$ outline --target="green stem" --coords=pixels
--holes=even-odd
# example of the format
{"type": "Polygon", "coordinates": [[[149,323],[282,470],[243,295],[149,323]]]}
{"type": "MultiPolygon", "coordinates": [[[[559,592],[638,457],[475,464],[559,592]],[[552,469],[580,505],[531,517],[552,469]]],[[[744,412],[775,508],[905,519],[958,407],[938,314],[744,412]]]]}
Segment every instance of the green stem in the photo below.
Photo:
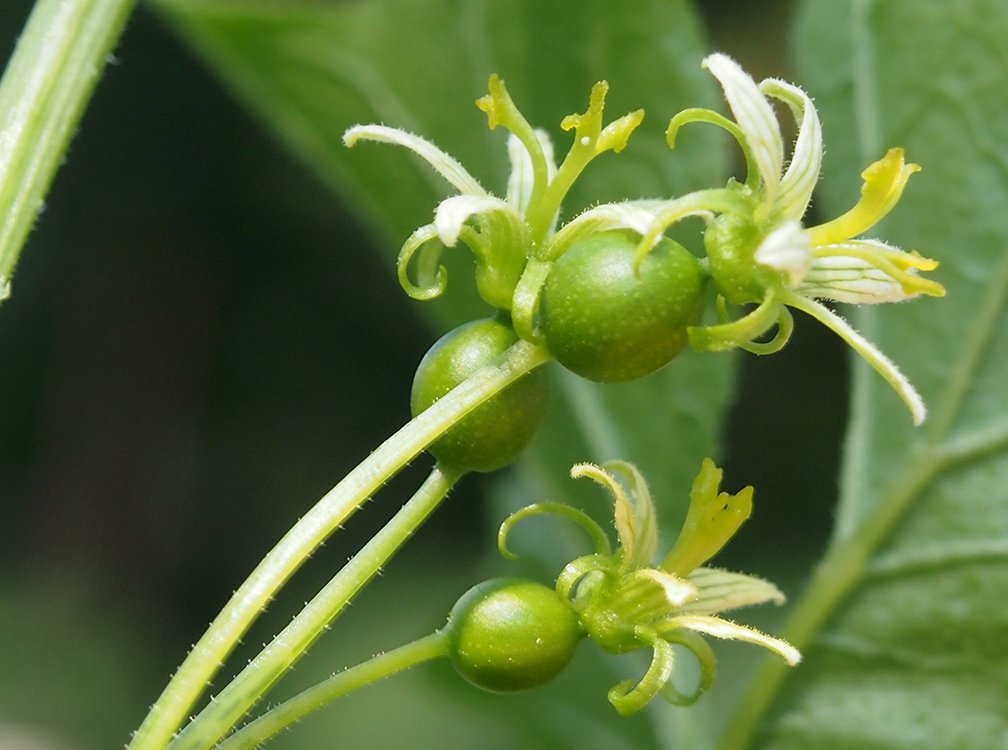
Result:
{"type": "Polygon", "coordinates": [[[172,750],[200,750],[211,747],[225,735],[310,647],[342,610],[403,544],[447,495],[460,476],[460,472],[435,467],[426,481],[400,510],[330,581],[278,635],[216,696],[168,747],[172,750]]]}
{"type": "Polygon", "coordinates": [[[271,709],[229,737],[217,746],[216,750],[252,750],[309,714],[351,692],[421,663],[447,655],[447,636],[442,630],[388,652],[380,654],[367,661],[350,668],[300,693],[294,697],[271,709]]]}
{"type": "Polygon", "coordinates": [[[476,373],[407,424],[383,443],[304,515],[267,555],[232,597],[184,661],[130,742],[128,750],[163,750],[194,704],[239,640],[276,592],[318,546],[370,496],[440,435],[470,411],[549,359],[546,349],[519,341],[493,363],[476,373]]]}
{"type": "Polygon", "coordinates": [[[10,279],[26,237],[44,201],[44,196],[65,153],[97,81],[134,5],[136,0],[39,0],[35,5],[0,84],[0,260],[0,300],[5,297],[10,279]]]}

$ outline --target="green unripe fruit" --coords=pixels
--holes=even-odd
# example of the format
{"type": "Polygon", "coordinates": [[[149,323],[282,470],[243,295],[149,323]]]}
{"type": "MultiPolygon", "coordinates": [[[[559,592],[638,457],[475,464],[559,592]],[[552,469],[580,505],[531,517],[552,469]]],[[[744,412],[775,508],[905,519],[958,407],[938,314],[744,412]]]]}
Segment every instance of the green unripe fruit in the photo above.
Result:
{"type": "Polygon", "coordinates": [[[645,257],[638,276],[633,267],[639,236],[626,230],[598,233],[571,246],[557,261],[543,287],[540,305],[540,323],[546,346],[560,363],[581,377],[600,382],[621,382],[643,377],[670,363],[687,344],[686,328],[698,322],[703,310],[706,275],[698,260],[682,246],[665,238],[645,257]]]}
{"type": "Polygon", "coordinates": [[[535,581],[513,578],[498,578],[478,584],[463,595],[452,609],[446,629],[449,636],[449,656],[455,667],[469,682],[486,690],[504,692],[523,690],[544,684],[562,671],[570,660],[582,636],[575,614],[553,589],[535,581]]]}
{"type": "MultiPolygon", "coordinates": [[[[533,437],[544,417],[547,398],[547,382],[544,371],[533,371],[469,413],[428,448],[443,466],[461,471],[491,472],[515,461],[533,437]]],[[[411,397],[411,412],[416,416],[481,368],[488,364],[518,340],[511,326],[497,319],[471,321],[451,331],[437,341],[421,360],[413,382],[411,397]]]]}

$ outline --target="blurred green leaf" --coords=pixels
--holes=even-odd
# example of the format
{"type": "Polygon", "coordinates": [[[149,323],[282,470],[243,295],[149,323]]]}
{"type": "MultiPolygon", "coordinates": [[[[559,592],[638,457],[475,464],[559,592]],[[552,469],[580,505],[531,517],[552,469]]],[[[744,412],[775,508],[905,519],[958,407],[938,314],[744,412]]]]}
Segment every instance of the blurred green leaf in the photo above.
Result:
{"type": "MultiPolygon", "coordinates": [[[[920,389],[931,409],[929,421],[915,431],[893,393],[873,372],[857,365],[840,505],[831,552],[797,609],[796,629],[806,644],[807,662],[789,676],[754,745],[771,748],[909,748],[994,750],[1008,746],[1008,606],[1008,378],[1008,166],[1003,145],[1008,141],[1008,6],[994,0],[956,2],[893,0],[889,2],[804,2],[796,36],[802,81],[816,98],[823,119],[827,156],[820,208],[830,217],[847,208],[857,198],[857,172],[891,146],[905,146],[909,159],[924,165],[878,236],[942,261],[935,276],[948,287],[948,298],[855,312],[858,326],[899,364],[920,389]]],[[[776,669],[764,673],[750,706],[771,701],[776,669]]]]}
{"type": "MultiPolygon", "coordinates": [[[[425,165],[400,149],[367,143],[345,150],[340,136],[355,123],[379,122],[420,133],[456,157],[493,192],[504,193],[506,180],[505,133],[491,130],[472,102],[485,93],[488,74],[498,71],[529,121],[548,130],[561,154],[570,140],[557,126],[564,115],[584,110],[592,83],[609,80],[608,119],[643,106],[648,116],[622,155],[606,155],[590,166],[564,206],[567,218],[592,203],[615,199],[667,196],[724,182],[728,142],[712,129],[689,131],[674,154],[666,146],[663,132],[672,114],[687,106],[717,106],[718,89],[698,64],[706,52],[692,7],[684,1],[649,0],[628,6],[605,1],[544,3],[533,0],[373,0],[369,2],[239,2],[235,0],[157,0],[156,7],[218,74],[310,169],[354,207],[373,232],[381,255],[391,265],[400,244],[418,226],[429,221],[436,203],[449,193],[449,186],[425,165]]],[[[503,486],[507,506],[543,499],[571,499],[571,490],[592,493],[567,479],[566,472],[575,461],[623,458],[637,463],[648,478],[669,526],[675,527],[685,505],[689,483],[703,456],[716,453],[719,426],[732,386],[733,357],[686,355],[662,372],[635,384],[601,387],[555,371],[552,411],[544,430],[523,462],[524,480],[503,486]]],[[[471,260],[449,250],[449,289],[444,299],[416,307],[444,326],[489,313],[472,292],[471,260]]],[[[515,711],[503,702],[498,709],[535,726],[534,711],[515,711]]],[[[594,497],[602,521],[612,516],[605,497],[594,497]]],[[[616,679],[589,686],[601,699],[616,679]]],[[[541,731],[541,747],[557,742],[541,731]]],[[[389,294],[402,293],[390,276],[389,294]]]]}
{"type": "MultiPolygon", "coordinates": [[[[724,180],[725,142],[698,128],[673,155],[665,146],[663,130],[670,116],[685,106],[714,105],[717,93],[698,65],[703,51],[696,20],[685,3],[647,2],[628,12],[608,3],[467,2],[386,0],[362,3],[260,3],[195,0],[161,0],[159,7],[210,64],[313,170],[360,209],[380,240],[382,256],[391,260],[399,243],[429,216],[449,187],[426,166],[399,149],[366,144],[348,152],[341,143],[343,129],[357,122],[379,121],[420,132],[456,156],[483,181],[502,193],[506,181],[503,132],[491,132],[472,102],[484,91],[489,72],[500,71],[529,120],[551,127],[558,144],[567,142],[555,126],[565,113],[583,110],[591,82],[604,77],[611,82],[610,116],[643,106],[648,117],[623,154],[594,163],[575,189],[567,209],[569,215],[594,201],[624,197],[666,196],[724,180]]],[[[641,383],[602,388],[558,374],[554,414],[526,465],[552,491],[573,461],[621,457],[640,463],[661,502],[677,507],[702,457],[715,451],[716,432],[730,387],[731,357],[684,356],[665,371],[641,383]]],[[[474,306],[468,258],[451,272],[449,295],[434,308],[444,323],[490,312],[474,306]]]]}

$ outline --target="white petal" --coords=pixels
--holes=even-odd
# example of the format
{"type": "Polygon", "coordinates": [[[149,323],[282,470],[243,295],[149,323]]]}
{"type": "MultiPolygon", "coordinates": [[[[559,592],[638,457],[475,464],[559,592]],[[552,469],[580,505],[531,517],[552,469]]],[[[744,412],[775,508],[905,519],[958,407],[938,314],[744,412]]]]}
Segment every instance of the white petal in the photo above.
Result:
{"type": "Polygon", "coordinates": [[[677,576],[655,568],[648,568],[637,571],[636,575],[648,578],[661,587],[667,601],[673,606],[678,608],[699,595],[698,589],[692,583],[677,576]]]}
{"type": "Polygon", "coordinates": [[[854,349],[890,384],[904,402],[910,411],[914,425],[919,426],[925,420],[927,411],[923,399],[907,378],[889,358],[858,332],[843,318],[814,300],[791,291],[784,290],[780,292],[782,301],[789,306],[802,310],[815,318],[835,332],[854,349]]]}
{"type": "Polygon", "coordinates": [[[802,659],[800,652],[784,640],[772,637],[753,628],[747,627],[721,618],[698,615],[684,615],[673,619],[676,625],[721,639],[742,641],[762,646],[781,655],[790,666],[796,666],[802,659]]]}
{"type": "Polygon", "coordinates": [[[698,568],[687,576],[688,581],[696,587],[698,592],[696,597],[683,605],[679,610],[684,614],[712,614],[738,608],[770,602],[778,605],[784,603],[785,598],[782,592],[773,584],[757,577],[736,573],[714,568],[698,568]]]}
{"type": "Polygon", "coordinates": [[[736,121],[747,140],[770,202],[776,200],[783,169],[784,149],[779,124],[772,107],[749,75],[731,58],[722,54],[712,54],[703,61],[703,66],[719,80],[736,121]]]}
{"type": "Polygon", "coordinates": [[[507,203],[498,198],[491,196],[460,195],[448,198],[440,203],[435,213],[434,225],[441,241],[445,246],[450,247],[454,246],[465,222],[474,215],[491,211],[504,211],[510,214],[514,214],[514,209],[507,203]]]}
{"type": "Polygon", "coordinates": [[[412,151],[426,161],[444,178],[463,194],[488,195],[476,179],[455,159],[424,138],[399,129],[378,125],[358,125],[348,129],[343,136],[344,145],[351,147],[361,140],[366,140],[402,146],[412,151]]]}
{"type": "MultiPolygon", "coordinates": [[[[524,213],[527,207],[534,188],[534,172],[532,160],[526,147],[516,135],[510,133],[507,144],[511,170],[509,177],[507,193],[507,201],[519,212],[524,213]]],[[[534,132],[542,148],[543,154],[547,164],[547,177],[550,181],[556,173],[556,167],[551,140],[545,131],[537,129],[534,132]]]]}
{"type": "Polygon", "coordinates": [[[787,274],[790,286],[794,286],[800,282],[810,270],[813,262],[811,242],[798,221],[789,221],[774,229],[764,240],[754,254],[756,262],[787,274]]]}
{"type": "Polygon", "coordinates": [[[873,304],[904,301],[919,295],[906,293],[902,285],[888,274],[862,259],[843,256],[828,256],[814,259],[810,272],[794,290],[805,296],[852,304],[873,304]]]}
{"type": "Polygon", "coordinates": [[[760,88],[764,93],[785,102],[791,109],[798,127],[798,134],[788,168],[781,181],[781,192],[777,199],[783,217],[799,221],[806,211],[820,174],[823,151],[821,124],[816,110],[810,98],[801,88],[777,79],[767,79],[761,83],[760,88]]]}

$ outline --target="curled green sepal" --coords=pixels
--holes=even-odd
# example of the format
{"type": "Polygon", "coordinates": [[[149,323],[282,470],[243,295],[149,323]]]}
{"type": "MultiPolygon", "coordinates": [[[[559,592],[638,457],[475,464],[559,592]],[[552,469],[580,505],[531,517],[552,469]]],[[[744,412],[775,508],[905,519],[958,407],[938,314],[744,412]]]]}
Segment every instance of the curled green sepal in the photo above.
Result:
{"type": "Polygon", "coordinates": [[[599,553],[578,557],[566,565],[556,579],[556,590],[561,599],[568,602],[575,611],[583,612],[590,603],[592,598],[600,595],[611,583],[613,576],[611,569],[611,556],[599,553]],[[582,583],[586,584],[583,588],[582,583]]]}
{"type": "Polygon", "coordinates": [[[511,315],[513,327],[520,338],[535,344],[542,344],[543,336],[538,323],[539,307],[544,284],[553,266],[551,262],[544,262],[533,258],[528,260],[514,291],[511,304],[511,315]]]}
{"type": "Polygon", "coordinates": [[[684,693],[679,690],[671,679],[661,690],[662,697],[670,704],[681,707],[692,705],[711,687],[716,676],[717,669],[716,658],[710,645],[701,637],[692,631],[676,628],[671,632],[662,636],[668,643],[681,645],[692,653],[696,659],[700,672],[696,687],[689,693],[684,693]]]}
{"type": "Polygon", "coordinates": [[[675,655],[672,644],[658,636],[652,628],[640,625],[634,627],[634,635],[642,645],[652,646],[653,657],[647,672],[636,685],[632,680],[625,680],[612,687],[608,694],[608,700],[621,715],[630,715],[642,709],[669,684],[674,670],[675,655]]]}
{"type": "Polygon", "coordinates": [[[687,329],[688,340],[691,347],[699,351],[724,351],[736,348],[741,348],[760,354],[772,353],[782,348],[787,342],[793,329],[793,319],[778,298],[778,293],[771,289],[760,304],[745,316],[735,320],[730,320],[723,296],[719,295],[716,304],[721,324],[707,326],[692,326],[687,329]],[[767,343],[756,341],[776,325],[778,329],[777,334],[767,343]]]}
{"type": "Polygon", "coordinates": [[[407,295],[414,299],[423,301],[439,297],[444,291],[447,284],[447,270],[438,263],[443,246],[438,239],[437,230],[432,223],[418,229],[406,240],[399,253],[397,260],[397,273],[400,284],[407,295]],[[415,265],[416,284],[411,280],[409,271],[411,265],[415,265]]]}
{"type": "Polygon", "coordinates": [[[572,521],[586,531],[591,539],[597,554],[606,556],[611,555],[611,548],[609,540],[604,530],[588,515],[584,511],[562,503],[548,502],[542,502],[526,506],[508,516],[501,525],[498,532],[498,548],[503,557],[510,559],[517,559],[517,555],[512,552],[507,545],[507,539],[516,524],[524,519],[541,515],[555,515],[572,521]]]}

